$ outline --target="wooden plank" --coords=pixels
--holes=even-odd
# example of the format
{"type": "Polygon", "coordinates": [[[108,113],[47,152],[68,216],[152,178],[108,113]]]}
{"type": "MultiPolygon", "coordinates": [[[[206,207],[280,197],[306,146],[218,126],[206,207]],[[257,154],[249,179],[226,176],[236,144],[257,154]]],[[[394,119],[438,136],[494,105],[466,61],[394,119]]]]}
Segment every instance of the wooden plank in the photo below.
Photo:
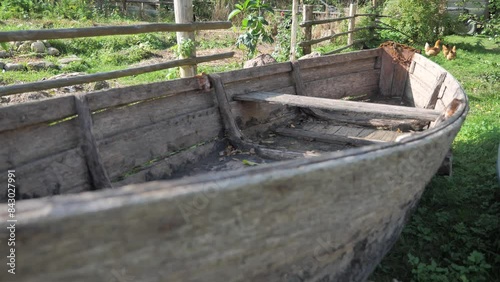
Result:
{"type": "Polygon", "coordinates": [[[193,148],[187,148],[165,158],[157,161],[151,165],[145,166],[141,170],[129,175],[125,179],[112,183],[117,187],[119,187],[130,184],[141,183],[150,181],[170,179],[177,171],[179,169],[190,163],[196,163],[206,157],[218,148],[220,141],[211,141],[204,144],[198,145],[193,148]]]}
{"type": "Polygon", "coordinates": [[[442,72],[439,76],[435,82],[434,86],[433,86],[431,94],[427,104],[425,107],[425,108],[430,109],[434,109],[436,105],[441,88],[447,75],[447,72],[442,72]]]}
{"type": "Polygon", "coordinates": [[[223,82],[225,84],[233,83],[246,80],[251,80],[258,79],[272,75],[283,73],[287,73],[292,70],[290,62],[286,62],[284,63],[280,63],[261,66],[244,69],[229,72],[217,73],[220,75],[223,82]]]}
{"type": "Polygon", "coordinates": [[[355,124],[355,125],[375,127],[380,128],[393,130],[394,129],[398,129],[405,131],[411,130],[418,131],[428,124],[428,122],[411,119],[386,119],[378,117],[374,115],[363,114],[355,113],[338,113],[327,111],[316,112],[318,111],[314,112],[314,116],[320,119],[331,121],[335,121],[343,123],[355,124]]]}
{"type": "MultiPolygon", "coordinates": [[[[97,139],[102,139],[137,128],[149,125],[181,115],[210,108],[214,106],[214,102],[213,91],[206,92],[195,90],[192,91],[169,95],[136,103],[126,106],[111,108],[93,114],[94,131],[97,139]]],[[[159,94],[169,89],[167,88],[154,89],[159,94]]],[[[126,92],[135,95],[138,93],[126,92]]],[[[168,86],[163,83],[163,87],[168,86]]]]}
{"type": "Polygon", "coordinates": [[[374,140],[370,140],[353,136],[346,136],[334,134],[327,134],[316,132],[308,131],[297,129],[279,128],[274,131],[278,134],[285,136],[292,137],[309,140],[313,140],[326,143],[341,144],[350,144],[356,146],[364,146],[368,145],[379,144],[383,141],[374,140]]]}
{"type": "Polygon", "coordinates": [[[70,116],[75,115],[75,106],[73,100],[74,98],[70,96],[63,96],[39,101],[17,104],[11,105],[4,107],[0,107],[0,132],[14,129],[45,122],[49,122],[59,120],[70,116]]]}
{"type": "Polygon", "coordinates": [[[305,69],[301,68],[301,75],[302,79],[306,82],[314,81],[341,75],[346,75],[364,71],[373,70],[374,68],[376,57],[370,57],[362,59],[355,60],[348,62],[343,62],[337,63],[333,65],[325,65],[315,68],[309,68],[305,69]]]}
{"type": "Polygon", "coordinates": [[[33,40],[64,39],[68,38],[91,37],[100,36],[117,35],[136,34],[152,32],[184,32],[200,30],[229,29],[233,25],[228,21],[220,21],[218,22],[203,22],[179,24],[163,23],[147,24],[123,26],[103,26],[83,28],[49,29],[16,31],[0,32],[0,42],[22,41],[33,40]]]}
{"type": "Polygon", "coordinates": [[[262,102],[301,107],[306,107],[329,110],[335,110],[343,112],[351,112],[375,114],[382,116],[387,116],[393,118],[406,118],[433,121],[442,113],[435,110],[388,105],[362,102],[355,102],[331,99],[300,96],[285,94],[280,94],[265,92],[256,92],[254,93],[237,95],[233,97],[235,100],[242,101],[247,101],[262,102]]]}
{"type": "MultiPolygon", "coordinates": [[[[17,165],[10,168],[16,169],[16,192],[19,193],[21,199],[25,199],[43,197],[61,194],[74,193],[90,190],[90,185],[88,181],[88,170],[80,148],[73,148],[68,150],[35,160],[23,165],[17,165]]],[[[7,184],[6,173],[0,176],[0,181],[7,184]]],[[[4,202],[6,194],[0,192],[0,202],[4,202]]]]}
{"type": "Polygon", "coordinates": [[[404,97],[404,101],[414,106],[419,108],[423,108],[427,105],[432,89],[425,83],[420,79],[412,74],[410,74],[407,82],[404,97]]]}
{"type": "Polygon", "coordinates": [[[93,126],[91,113],[87,103],[85,94],[75,95],[75,106],[77,114],[78,114],[77,121],[79,125],[81,142],[80,141],[81,147],[89,173],[91,186],[92,186],[93,190],[108,188],[112,187],[109,177],[105,169],[98,149],[96,140],[93,131],[93,126]]]}
{"type": "Polygon", "coordinates": [[[306,69],[311,68],[316,69],[325,66],[348,62],[349,63],[357,60],[361,60],[370,58],[377,57],[381,54],[381,48],[376,48],[378,49],[363,50],[344,54],[340,54],[324,56],[317,57],[313,58],[305,59],[299,61],[301,69],[305,72],[306,69]]]}
{"type": "Polygon", "coordinates": [[[228,99],[231,100],[233,95],[241,94],[246,93],[257,91],[272,91],[275,89],[285,88],[290,86],[294,86],[294,83],[291,77],[291,73],[280,73],[276,74],[267,76],[239,82],[235,83],[224,84],[224,86],[228,99]]]}
{"type": "Polygon", "coordinates": [[[392,92],[392,81],[393,81],[395,62],[394,64],[393,59],[387,52],[383,51],[381,57],[381,70],[380,74],[379,83],[380,94],[387,97],[391,96],[392,92]]]}
{"type": "Polygon", "coordinates": [[[112,107],[160,97],[177,95],[179,93],[193,91],[202,89],[198,79],[194,77],[190,78],[186,78],[178,79],[162,82],[143,84],[121,88],[117,88],[89,93],[87,97],[90,109],[94,111],[104,108],[112,107]]]}
{"type": "Polygon", "coordinates": [[[137,166],[141,166],[154,159],[163,158],[171,153],[190,146],[216,138],[222,131],[222,127],[218,110],[216,107],[180,116],[116,135],[98,141],[98,146],[105,166],[112,181],[116,181],[116,179],[137,166]]]}
{"type": "Polygon", "coordinates": [[[0,169],[3,170],[22,165],[38,159],[50,156],[76,147],[79,142],[79,137],[75,119],[63,122],[50,126],[46,124],[41,124],[22,128],[17,130],[7,131],[0,134],[1,143],[0,150],[0,169]]]}
{"type": "Polygon", "coordinates": [[[209,75],[209,77],[212,84],[214,88],[218,106],[221,116],[224,127],[225,132],[231,143],[235,148],[243,149],[245,144],[243,143],[245,138],[236,124],[235,117],[232,112],[229,103],[222,81],[220,76],[216,74],[209,75]]]}
{"type": "Polygon", "coordinates": [[[440,66],[431,61],[424,56],[420,54],[414,54],[412,60],[416,62],[415,71],[416,71],[418,67],[420,69],[429,74],[435,77],[438,77],[440,73],[444,71],[444,69],[440,66]]]}
{"type": "Polygon", "coordinates": [[[409,74],[408,73],[407,69],[403,66],[399,64],[394,65],[391,90],[390,97],[402,97],[404,94],[405,89],[409,74]]]}
{"type": "Polygon", "coordinates": [[[228,52],[226,53],[218,54],[193,58],[175,60],[163,63],[154,64],[140,67],[129,68],[121,70],[84,75],[65,78],[61,79],[49,80],[37,82],[0,87],[0,96],[4,96],[23,92],[44,90],[78,84],[99,81],[146,73],[180,66],[191,65],[195,65],[201,63],[233,57],[234,52],[228,52]]]}
{"type": "Polygon", "coordinates": [[[309,96],[337,99],[349,96],[355,96],[365,94],[370,96],[378,93],[378,82],[380,71],[378,70],[370,70],[366,71],[351,74],[341,75],[321,80],[311,81],[305,83],[305,89],[309,96]]]}

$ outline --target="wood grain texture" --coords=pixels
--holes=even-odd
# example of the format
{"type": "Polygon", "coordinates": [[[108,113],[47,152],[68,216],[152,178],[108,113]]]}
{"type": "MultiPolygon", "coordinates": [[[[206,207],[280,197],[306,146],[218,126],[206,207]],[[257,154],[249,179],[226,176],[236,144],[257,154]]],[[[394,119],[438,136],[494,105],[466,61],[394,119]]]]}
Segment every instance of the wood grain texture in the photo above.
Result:
{"type": "Polygon", "coordinates": [[[177,153],[155,162],[142,168],[133,174],[129,175],[124,179],[113,183],[117,188],[125,185],[132,184],[142,183],[157,180],[162,180],[171,179],[175,173],[185,167],[186,165],[199,162],[201,160],[217,149],[220,141],[211,141],[204,144],[196,146],[192,148],[186,148],[177,153]]]}
{"type": "Polygon", "coordinates": [[[270,74],[264,77],[260,77],[255,79],[251,79],[234,83],[224,83],[224,86],[228,99],[231,100],[233,95],[241,94],[246,93],[257,91],[272,91],[276,89],[284,88],[289,87],[294,85],[293,81],[289,72],[285,73],[270,74]]]}
{"type": "Polygon", "coordinates": [[[75,106],[78,117],[76,118],[79,125],[80,133],[80,144],[89,173],[90,178],[89,181],[93,189],[94,190],[108,188],[112,188],[111,183],[107,172],[102,161],[99,151],[97,147],[97,143],[93,131],[93,126],[92,117],[86,98],[86,94],[75,95],[75,106]]]}
{"type": "Polygon", "coordinates": [[[363,94],[374,95],[379,92],[378,83],[380,72],[379,70],[367,70],[369,71],[360,72],[332,77],[327,79],[305,82],[305,89],[309,96],[327,98],[336,99],[348,96],[354,96],[363,94]]]}
{"type": "Polygon", "coordinates": [[[394,73],[395,63],[393,62],[393,58],[386,52],[382,52],[381,59],[381,69],[379,79],[379,84],[380,94],[387,97],[391,96],[392,92],[392,84],[394,73]]]}
{"type": "Polygon", "coordinates": [[[94,111],[100,109],[118,106],[159,97],[177,95],[178,93],[202,90],[197,79],[193,77],[194,78],[185,78],[161,82],[112,89],[94,92],[88,94],[88,101],[90,109],[94,111]]]}
{"type": "Polygon", "coordinates": [[[381,55],[381,49],[373,49],[369,50],[365,50],[344,54],[339,54],[333,55],[323,56],[301,60],[299,61],[301,69],[304,71],[309,68],[319,68],[324,66],[355,61],[365,59],[377,57],[381,55]]]}
{"type": "Polygon", "coordinates": [[[432,86],[432,91],[427,104],[424,108],[430,109],[434,109],[435,107],[441,91],[441,88],[446,78],[447,74],[447,72],[442,72],[437,78],[433,87],[432,86]]]}
{"type": "MultiPolygon", "coordinates": [[[[428,180],[433,176],[458,130],[463,117],[450,124],[410,143],[375,147],[370,146],[316,157],[272,164],[249,169],[244,175],[237,171],[191,177],[175,181],[153,182],[74,196],[56,197],[19,203],[19,232],[15,238],[19,245],[15,253],[27,263],[18,265],[17,279],[24,282],[39,281],[106,281],[116,271],[123,269],[136,280],[148,282],[172,281],[278,281],[284,277],[306,281],[364,281],[396,240],[410,212],[415,206],[428,180]]],[[[0,210],[0,219],[4,221],[7,215],[4,204],[0,210]]],[[[1,272],[0,279],[5,280],[10,274],[1,272]]],[[[5,240],[6,233],[0,233],[0,239],[5,240]]]]}
{"type": "MultiPolygon", "coordinates": [[[[68,150],[53,154],[49,156],[34,160],[22,165],[18,165],[8,168],[16,170],[16,189],[20,196],[20,199],[26,199],[44,197],[62,194],[75,193],[86,191],[91,189],[88,179],[89,173],[83,155],[80,148],[74,148],[68,150]]],[[[0,202],[6,202],[6,193],[0,193],[0,202]]],[[[7,184],[6,174],[0,175],[0,180],[7,184]]]]}
{"type": "Polygon", "coordinates": [[[62,97],[53,98],[40,101],[11,105],[5,107],[0,107],[0,132],[14,129],[36,124],[50,122],[59,120],[71,116],[75,114],[75,108],[72,96],[64,96],[62,97]]]}
{"type": "MultiPolygon", "coordinates": [[[[173,118],[177,116],[210,108],[214,106],[214,95],[213,91],[205,92],[198,90],[193,90],[164,96],[157,98],[143,101],[126,106],[110,108],[93,114],[94,130],[96,138],[100,140],[121,133],[169,119],[173,118]]],[[[177,90],[182,92],[182,89],[177,90]]]]}
{"type": "Polygon", "coordinates": [[[31,126],[16,130],[8,131],[0,133],[1,142],[0,151],[0,169],[4,170],[26,164],[32,161],[53,155],[76,147],[79,143],[79,136],[76,121],[72,120],[63,122],[50,126],[47,124],[40,124],[31,126]]]}
{"type": "Polygon", "coordinates": [[[288,61],[284,63],[280,63],[261,66],[244,69],[232,71],[230,72],[218,73],[221,77],[222,80],[225,85],[230,83],[234,83],[247,80],[254,80],[271,75],[274,75],[282,73],[287,73],[291,71],[291,65],[288,61]]]}
{"type": "Polygon", "coordinates": [[[306,82],[314,81],[332,77],[335,76],[351,74],[353,73],[366,71],[374,69],[376,57],[363,58],[365,59],[354,60],[350,62],[343,62],[337,63],[333,65],[326,65],[321,67],[304,69],[301,71],[302,79],[306,82]]]}
{"type": "Polygon", "coordinates": [[[281,135],[291,137],[322,142],[326,143],[341,144],[348,144],[356,146],[363,146],[376,144],[383,142],[378,140],[374,139],[359,138],[355,136],[350,136],[338,134],[327,134],[318,132],[308,131],[296,129],[283,128],[279,128],[274,131],[281,135]]]}
{"type": "Polygon", "coordinates": [[[222,120],[224,126],[225,134],[229,139],[233,146],[242,150],[244,146],[244,137],[242,133],[236,123],[234,114],[232,113],[230,105],[220,76],[216,74],[213,74],[209,76],[210,81],[214,88],[215,96],[216,94],[218,108],[221,116],[222,120]]]}
{"type": "Polygon", "coordinates": [[[190,146],[206,141],[212,140],[220,135],[222,128],[218,109],[213,107],[208,109],[179,116],[143,127],[109,137],[98,141],[98,146],[106,169],[112,181],[115,181],[124,174],[130,171],[137,166],[141,166],[150,161],[159,158],[163,158],[171,153],[190,146]]]}
{"type": "Polygon", "coordinates": [[[387,117],[395,118],[418,119],[430,121],[434,121],[440,114],[440,112],[435,110],[406,107],[371,103],[361,102],[356,102],[321,98],[300,96],[285,94],[280,94],[265,92],[256,92],[254,93],[238,95],[233,97],[235,100],[246,101],[263,102],[300,107],[306,107],[329,110],[335,110],[343,112],[350,112],[374,114],[387,117]]]}
{"type": "Polygon", "coordinates": [[[395,64],[394,66],[392,80],[391,91],[389,96],[392,97],[402,97],[404,94],[405,89],[409,74],[408,73],[407,69],[403,66],[399,64],[395,64]]]}

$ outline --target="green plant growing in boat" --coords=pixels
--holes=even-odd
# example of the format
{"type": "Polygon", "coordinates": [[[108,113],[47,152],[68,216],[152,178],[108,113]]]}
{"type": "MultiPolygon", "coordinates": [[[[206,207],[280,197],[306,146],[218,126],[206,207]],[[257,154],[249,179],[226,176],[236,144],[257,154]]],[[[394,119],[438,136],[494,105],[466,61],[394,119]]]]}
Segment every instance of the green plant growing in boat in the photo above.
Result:
{"type": "Polygon", "coordinates": [[[247,58],[250,59],[254,57],[256,53],[258,42],[274,43],[274,41],[270,34],[266,29],[266,25],[270,25],[264,16],[267,13],[273,13],[273,9],[270,5],[266,4],[259,0],[254,1],[250,0],[246,0],[239,3],[235,4],[235,8],[229,15],[227,20],[230,20],[241,13],[244,17],[241,22],[241,29],[246,31],[238,37],[236,44],[238,47],[245,46],[247,49],[247,58]]]}

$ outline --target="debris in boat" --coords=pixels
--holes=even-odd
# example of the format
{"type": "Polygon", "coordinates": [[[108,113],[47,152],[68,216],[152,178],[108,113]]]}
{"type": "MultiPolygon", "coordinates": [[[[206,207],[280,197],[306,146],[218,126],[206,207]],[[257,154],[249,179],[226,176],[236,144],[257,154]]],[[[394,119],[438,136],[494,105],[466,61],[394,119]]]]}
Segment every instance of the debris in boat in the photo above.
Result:
{"type": "Polygon", "coordinates": [[[249,153],[253,155],[256,154],[254,147],[253,149],[252,147],[249,151],[249,153]]]}
{"type": "Polygon", "coordinates": [[[207,75],[203,72],[202,73],[195,76],[197,78],[199,86],[199,89],[204,91],[205,92],[209,92],[210,90],[211,85],[207,75]]]}
{"type": "Polygon", "coordinates": [[[410,46],[392,41],[386,41],[380,45],[380,47],[385,49],[390,56],[392,57],[394,62],[397,62],[408,67],[411,64],[414,52],[415,53],[421,53],[421,51],[410,46]],[[406,54],[407,56],[404,55],[406,54]]]}
{"type": "Polygon", "coordinates": [[[242,162],[244,165],[251,166],[257,166],[258,164],[258,163],[244,159],[243,158],[242,162]]]}
{"type": "Polygon", "coordinates": [[[395,142],[403,142],[403,139],[407,139],[406,138],[411,136],[413,134],[411,133],[405,133],[407,134],[403,134],[399,136],[395,139],[395,142]]]}

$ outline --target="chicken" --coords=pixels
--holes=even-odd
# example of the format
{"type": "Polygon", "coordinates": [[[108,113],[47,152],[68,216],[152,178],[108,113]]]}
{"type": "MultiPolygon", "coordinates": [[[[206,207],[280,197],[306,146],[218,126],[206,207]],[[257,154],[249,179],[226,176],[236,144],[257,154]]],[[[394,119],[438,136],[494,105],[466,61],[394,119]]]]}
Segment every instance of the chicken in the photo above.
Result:
{"type": "Polygon", "coordinates": [[[452,46],[454,47],[450,50],[449,51],[447,55],[446,56],[447,60],[452,60],[456,58],[456,46],[452,46]]]}
{"type": "Polygon", "coordinates": [[[425,45],[425,54],[429,56],[436,56],[440,51],[440,45],[441,41],[439,40],[438,39],[435,43],[435,44],[432,48],[427,42],[425,45]]]}
{"type": "Polygon", "coordinates": [[[450,46],[446,45],[448,44],[443,44],[442,47],[443,54],[445,58],[446,58],[450,51],[450,46]]]}

